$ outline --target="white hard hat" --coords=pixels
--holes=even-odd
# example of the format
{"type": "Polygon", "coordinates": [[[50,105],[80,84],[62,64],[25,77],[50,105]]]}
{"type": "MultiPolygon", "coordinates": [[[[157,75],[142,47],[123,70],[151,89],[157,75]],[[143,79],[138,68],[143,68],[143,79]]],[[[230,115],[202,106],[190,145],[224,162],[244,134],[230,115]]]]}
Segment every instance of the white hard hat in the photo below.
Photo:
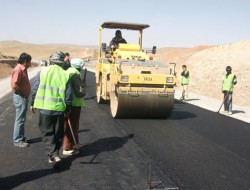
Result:
{"type": "Polygon", "coordinates": [[[70,61],[72,67],[73,67],[77,69],[82,68],[85,64],[85,62],[80,58],[72,58],[70,61]]]}

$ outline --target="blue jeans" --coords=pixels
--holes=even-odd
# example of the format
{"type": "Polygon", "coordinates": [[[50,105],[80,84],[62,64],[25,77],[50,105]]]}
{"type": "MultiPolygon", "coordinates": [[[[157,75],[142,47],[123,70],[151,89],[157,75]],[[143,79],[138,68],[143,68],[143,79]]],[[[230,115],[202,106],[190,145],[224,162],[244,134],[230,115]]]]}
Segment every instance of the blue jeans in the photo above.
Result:
{"type": "Polygon", "coordinates": [[[13,142],[16,143],[24,140],[24,125],[26,118],[26,114],[28,105],[28,101],[20,96],[21,95],[14,94],[13,97],[13,102],[15,106],[16,110],[16,116],[14,126],[13,138],[13,142]]]}

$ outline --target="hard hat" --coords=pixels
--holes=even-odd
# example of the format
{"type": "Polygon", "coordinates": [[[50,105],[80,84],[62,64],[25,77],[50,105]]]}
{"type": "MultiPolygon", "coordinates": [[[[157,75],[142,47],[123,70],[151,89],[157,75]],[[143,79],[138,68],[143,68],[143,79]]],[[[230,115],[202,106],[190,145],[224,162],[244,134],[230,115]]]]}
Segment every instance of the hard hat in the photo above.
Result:
{"type": "Polygon", "coordinates": [[[60,52],[57,52],[51,55],[49,59],[50,63],[59,64],[63,64],[64,62],[65,54],[63,52],[59,51],[60,52]]]}
{"type": "Polygon", "coordinates": [[[80,58],[72,58],[70,61],[72,67],[73,67],[77,69],[82,68],[85,64],[85,62],[80,58]]]}
{"type": "Polygon", "coordinates": [[[229,65],[228,67],[227,65],[226,70],[228,72],[232,71],[232,69],[229,65]]]}

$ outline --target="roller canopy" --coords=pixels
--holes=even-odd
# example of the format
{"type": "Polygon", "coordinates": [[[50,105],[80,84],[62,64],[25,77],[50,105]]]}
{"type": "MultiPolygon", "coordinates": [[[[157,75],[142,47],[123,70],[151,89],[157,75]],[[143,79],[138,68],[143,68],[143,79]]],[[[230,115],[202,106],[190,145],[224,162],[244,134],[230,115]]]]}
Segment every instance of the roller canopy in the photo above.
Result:
{"type": "Polygon", "coordinates": [[[101,26],[102,28],[117,29],[122,29],[137,30],[143,30],[149,27],[149,25],[147,24],[141,24],[131,23],[127,23],[111,22],[104,22],[101,26]]]}

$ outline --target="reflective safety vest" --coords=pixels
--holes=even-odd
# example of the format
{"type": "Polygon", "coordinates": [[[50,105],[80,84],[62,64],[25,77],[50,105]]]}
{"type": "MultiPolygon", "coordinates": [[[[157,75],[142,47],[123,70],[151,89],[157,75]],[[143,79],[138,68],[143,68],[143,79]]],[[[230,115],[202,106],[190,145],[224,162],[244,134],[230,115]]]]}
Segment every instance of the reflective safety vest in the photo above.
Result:
{"type": "MultiPolygon", "coordinates": [[[[190,84],[189,83],[189,81],[190,75],[187,77],[182,76],[181,80],[181,84],[186,85],[190,84]]],[[[185,74],[190,71],[185,71],[184,70],[185,74]]]]}
{"type": "Polygon", "coordinates": [[[230,75],[225,74],[223,78],[222,91],[226,91],[233,92],[234,88],[234,79],[235,75],[233,74],[228,74],[230,75]]]}
{"type": "MultiPolygon", "coordinates": [[[[78,98],[75,94],[74,90],[72,88],[72,106],[85,106],[85,103],[84,98],[78,98]]],[[[72,67],[71,67],[69,68],[68,68],[66,72],[68,73],[70,79],[73,75],[77,74],[78,75],[79,75],[80,78],[80,72],[76,69],[72,67]]]]}
{"type": "Polygon", "coordinates": [[[66,107],[65,98],[66,86],[69,78],[66,72],[60,67],[56,65],[52,65],[50,66],[42,69],[41,73],[40,74],[40,82],[36,95],[34,103],[34,108],[57,111],[65,111],[66,107]]]}

